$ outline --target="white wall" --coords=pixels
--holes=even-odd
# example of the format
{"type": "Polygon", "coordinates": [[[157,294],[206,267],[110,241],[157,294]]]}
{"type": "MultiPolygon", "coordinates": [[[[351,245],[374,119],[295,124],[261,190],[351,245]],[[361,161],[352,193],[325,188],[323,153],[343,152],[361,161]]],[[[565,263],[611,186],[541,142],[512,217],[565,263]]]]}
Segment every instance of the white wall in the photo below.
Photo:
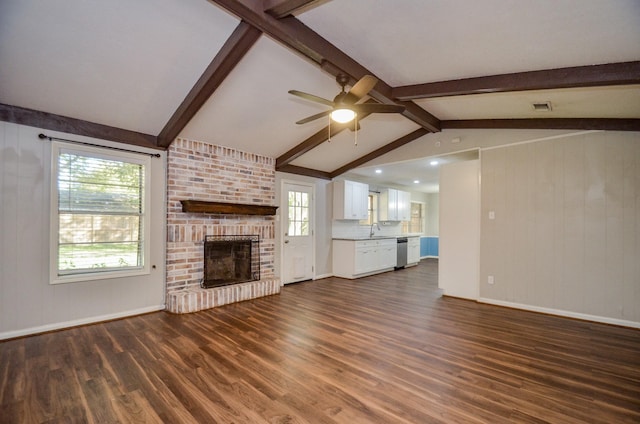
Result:
{"type": "Polygon", "coordinates": [[[315,185],[315,266],[314,275],[318,278],[332,275],[331,233],[332,199],[333,192],[331,188],[330,181],[322,179],[309,177],[288,173],[276,172],[276,205],[279,206],[276,216],[276,233],[275,242],[276,246],[275,271],[276,276],[281,277],[281,251],[283,232],[281,219],[282,215],[281,206],[281,189],[283,180],[315,185]]]}
{"type": "Polygon", "coordinates": [[[633,323],[640,324],[640,133],[600,132],[483,150],[481,154],[481,236],[480,296],[488,302],[626,325],[633,323]],[[495,285],[486,284],[488,275],[495,275],[495,285]],[[489,211],[495,211],[495,220],[488,220],[489,211]]]}
{"type": "Polygon", "coordinates": [[[161,151],[162,157],[152,159],[152,194],[151,263],[157,267],[147,276],[49,285],[49,253],[51,143],[37,138],[40,131],[50,136],[109,145],[117,144],[88,138],[4,122],[0,122],[0,339],[160,309],[164,309],[165,183],[165,154],[161,151]]]}
{"type": "Polygon", "coordinates": [[[443,165],[440,170],[439,180],[440,188],[440,224],[438,285],[446,295],[476,300],[478,295],[479,254],[480,236],[479,208],[480,202],[479,171],[479,159],[443,165]]]}
{"type": "Polygon", "coordinates": [[[426,208],[426,219],[425,236],[436,237],[439,235],[439,193],[431,193],[427,195],[426,208]]]}

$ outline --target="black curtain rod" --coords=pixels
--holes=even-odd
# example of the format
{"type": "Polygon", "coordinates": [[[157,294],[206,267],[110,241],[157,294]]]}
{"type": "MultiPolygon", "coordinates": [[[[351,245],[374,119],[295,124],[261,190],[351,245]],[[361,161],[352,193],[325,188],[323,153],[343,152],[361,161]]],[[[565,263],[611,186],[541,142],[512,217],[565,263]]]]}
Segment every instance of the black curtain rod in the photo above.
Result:
{"type": "Polygon", "coordinates": [[[84,145],[104,148],[114,150],[127,152],[150,156],[159,158],[162,156],[157,153],[148,153],[132,150],[115,147],[101,145],[85,142],[81,142],[79,141],[60,138],[48,136],[42,133],[37,136],[41,139],[47,139],[50,141],[54,140],[74,143],[84,145]]]}

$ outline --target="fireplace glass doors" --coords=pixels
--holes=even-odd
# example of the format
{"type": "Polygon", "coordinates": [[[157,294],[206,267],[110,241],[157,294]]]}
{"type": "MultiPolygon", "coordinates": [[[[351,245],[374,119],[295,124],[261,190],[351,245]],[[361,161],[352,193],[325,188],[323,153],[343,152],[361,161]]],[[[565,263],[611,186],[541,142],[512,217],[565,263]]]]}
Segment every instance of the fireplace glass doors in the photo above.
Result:
{"type": "Polygon", "coordinates": [[[201,284],[203,288],[209,288],[222,286],[251,281],[256,281],[260,279],[260,263],[259,236],[206,236],[204,246],[204,272],[203,279],[201,284]]]}

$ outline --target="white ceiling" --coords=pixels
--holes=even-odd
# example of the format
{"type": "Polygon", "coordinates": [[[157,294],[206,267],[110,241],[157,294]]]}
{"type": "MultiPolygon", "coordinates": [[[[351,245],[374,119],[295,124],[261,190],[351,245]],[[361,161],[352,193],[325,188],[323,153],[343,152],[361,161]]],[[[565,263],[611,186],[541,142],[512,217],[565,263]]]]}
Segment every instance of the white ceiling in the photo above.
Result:
{"type": "MultiPolygon", "coordinates": [[[[157,136],[241,20],[208,0],[1,0],[0,5],[0,103],[42,111],[157,136]]],[[[518,0],[405,0],[398,2],[375,0],[335,0],[322,2],[296,15],[298,19],[393,87],[402,85],[515,72],[640,60],[640,0],[538,0],[532,3],[518,0]]],[[[299,126],[294,121],[326,109],[322,106],[287,94],[288,89],[296,89],[330,99],[340,91],[333,77],[305,58],[263,35],[179,135],[277,158],[328,124],[322,120],[299,126]]],[[[536,118],[542,115],[532,110],[531,102],[552,101],[551,117],[640,118],[640,85],[474,95],[416,100],[417,104],[440,119],[536,118]]],[[[345,131],[293,161],[293,165],[331,172],[415,130],[419,126],[403,116],[378,114],[362,120],[356,147],[353,132],[345,131]]],[[[384,178],[395,173],[398,185],[410,163],[403,159],[403,166],[390,167],[384,178]]],[[[420,145],[439,136],[430,134],[409,144],[420,145]]],[[[460,150],[469,150],[474,145],[465,144],[460,150]]]]}
{"type": "Polygon", "coordinates": [[[640,3],[636,0],[537,0],[533,1],[511,0],[405,0],[399,1],[367,0],[334,0],[301,14],[298,18],[318,33],[392,86],[396,86],[534,70],[638,60],[640,51],[640,3]]]}
{"type": "Polygon", "coordinates": [[[416,103],[440,119],[445,120],[474,119],[510,119],[554,117],[555,118],[634,118],[639,116],[640,108],[640,85],[627,86],[580,88],[497,93],[468,96],[457,96],[415,100],[416,103]],[[551,102],[551,112],[539,111],[534,110],[533,104],[551,102]]]}
{"type": "Polygon", "coordinates": [[[0,102],[155,135],[160,131],[236,26],[238,20],[203,0],[112,0],[108,1],[82,0],[1,0],[0,5],[0,102]]]}
{"type": "Polygon", "coordinates": [[[411,160],[395,162],[382,165],[365,166],[353,170],[344,175],[345,178],[355,179],[362,182],[366,182],[378,187],[390,186],[409,191],[428,193],[439,193],[439,177],[440,167],[450,163],[478,159],[479,155],[478,149],[471,150],[448,154],[438,155],[411,160]]]}

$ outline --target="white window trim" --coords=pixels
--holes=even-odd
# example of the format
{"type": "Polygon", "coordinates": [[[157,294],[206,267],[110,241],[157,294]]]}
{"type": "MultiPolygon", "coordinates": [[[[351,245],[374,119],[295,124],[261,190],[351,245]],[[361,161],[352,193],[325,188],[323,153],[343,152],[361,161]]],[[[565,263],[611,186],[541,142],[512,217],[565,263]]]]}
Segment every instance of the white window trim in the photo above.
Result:
{"type": "Polygon", "coordinates": [[[151,195],[151,158],[140,154],[109,150],[105,148],[87,146],[61,142],[52,141],[51,162],[50,245],[50,265],[49,280],[50,284],[58,284],[108,279],[120,278],[150,274],[150,248],[149,243],[151,231],[150,213],[151,195]],[[58,275],[58,231],[59,227],[58,206],[58,158],[61,151],[79,153],[103,159],[126,161],[140,164],[145,166],[143,232],[143,266],[129,269],[106,271],[82,272],[64,275],[58,275]]]}

